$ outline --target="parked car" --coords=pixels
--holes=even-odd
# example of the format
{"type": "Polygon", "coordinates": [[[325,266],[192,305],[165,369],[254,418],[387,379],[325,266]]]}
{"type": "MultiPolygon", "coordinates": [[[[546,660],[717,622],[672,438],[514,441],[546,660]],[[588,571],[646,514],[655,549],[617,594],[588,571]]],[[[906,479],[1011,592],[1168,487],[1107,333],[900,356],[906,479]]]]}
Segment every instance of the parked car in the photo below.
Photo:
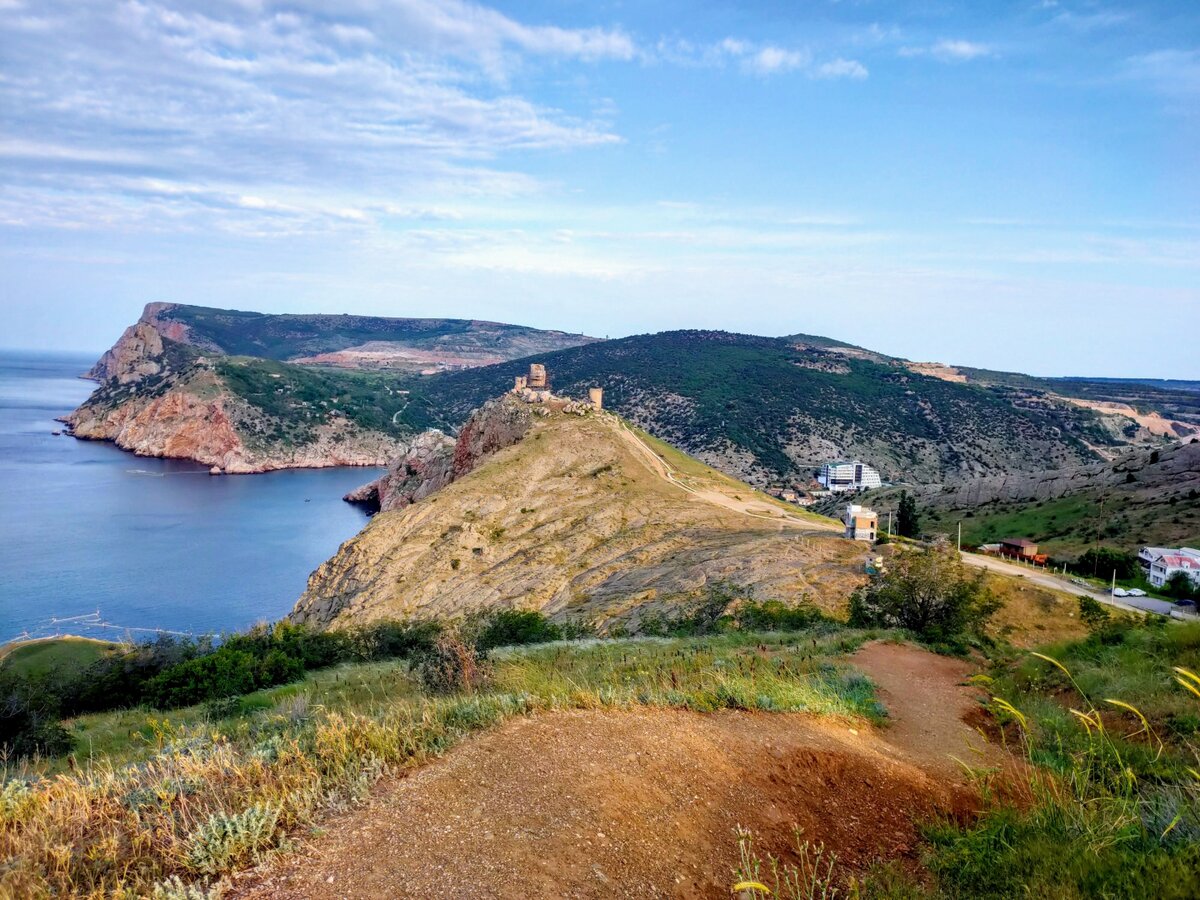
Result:
{"type": "Polygon", "coordinates": [[[1131,593],[1125,589],[1121,588],[1115,588],[1112,592],[1113,596],[1122,598],[1126,597],[1131,596],[1131,593]]]}
{"type": "Polygon", "coordinates": [[[1128,596],[1137,597],[1143,597],[1147,596],[1147,592],[1141,589],[1133,588],[1128,590],[1128,596]]]}

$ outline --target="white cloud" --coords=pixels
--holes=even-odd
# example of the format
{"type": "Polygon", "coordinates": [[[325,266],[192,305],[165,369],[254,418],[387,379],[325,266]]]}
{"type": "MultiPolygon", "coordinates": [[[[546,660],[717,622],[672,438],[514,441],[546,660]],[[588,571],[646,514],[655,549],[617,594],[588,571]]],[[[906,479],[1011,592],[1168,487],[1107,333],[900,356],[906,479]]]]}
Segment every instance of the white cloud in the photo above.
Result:
{"type": "Polygon", "coordinates": [[[659,41],[652,59],[680,65],[723,67],[732,64],[745,73],[761,76],[771,76],[797,72],[811,78],[824,79],[846,78],[860,80],[868,76],[867,68],[857,61],[840,58],[821,63],[815,62],[813,53],[808,47],[785,47],[770,43],[762,44],[736,37],[728,37],[714,44],[697,45],[687,41],[659,41]]]}
{"type": "Polygon", "coordinates": [[[1165,49],[1129,58],[1125,64],[1125,75],[1130,78],[1148,84],[1165,95],[1184,98],[1190,98],[1200,95],[1200,50],[1165,49]]]}
{"type": "Polygon", "coordinates": [[[746,66],[752,71],[762,74],[770,74],[789,71],[805,67],[810,63],[811,57],[806,51],[788,50],[775,46],[769,45],[758,50],[746,58],[746,66]]]}
{"type": "Polygon", "coordinates": [[[813,71],[814,77],[827,79],[842,78],[848,78],[854,80],[862,80],[868,78],[868,71],[859,61],[838,58],[818,66],[813,71]]]}
{"type": "Polygon", "coordinates": [[[962,62],[994,56],[994,50],[986,44],[960,39],[943,39],[927,46],[904,46],[899,49],[898,54],[903,57],[912,58],[927,56],[942,62],[962,62]]]}
{"type": "Polygon", "coordinates": [[[1089,12],[1077,12],[1065,10],[1056,14],[1052,19],[1054,23],[1068,27],[1078,31],[1090,31],[1098,29],[1115,27],[1128,21],[1133,17],[1129,11],[1108,9],[1089,12]]]}

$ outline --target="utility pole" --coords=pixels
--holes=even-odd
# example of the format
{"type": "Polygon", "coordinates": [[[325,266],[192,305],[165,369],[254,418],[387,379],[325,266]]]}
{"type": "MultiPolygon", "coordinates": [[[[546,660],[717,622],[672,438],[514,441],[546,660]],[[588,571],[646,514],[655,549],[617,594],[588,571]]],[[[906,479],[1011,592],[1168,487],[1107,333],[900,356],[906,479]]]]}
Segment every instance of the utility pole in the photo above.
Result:
{"type": "Polygon", "coordinates": [[[888,521],[887,532],[890,540],[892,533],[892,513],[889,509],[888,514],[888,521]]]}
{"type": "Polygon", "coordinates": [[[1111,598],[1115,599],[1115,591],[1116,569],[1113,570],[1110,594],[1111,598]]]}
{"type": "Polygon", "coordinates": [[[961,521],[958,522],[957,547],[957,552],[961,555],[961,521]]]}

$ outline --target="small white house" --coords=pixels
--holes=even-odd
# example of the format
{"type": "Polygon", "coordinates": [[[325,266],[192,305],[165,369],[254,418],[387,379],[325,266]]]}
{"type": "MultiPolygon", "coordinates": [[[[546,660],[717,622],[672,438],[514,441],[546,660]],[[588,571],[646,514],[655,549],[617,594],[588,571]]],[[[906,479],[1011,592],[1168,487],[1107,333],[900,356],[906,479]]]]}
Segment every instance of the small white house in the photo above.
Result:
{"type": "Polygon", "coordinates": [[[857,504],[847,504],[843,518],[843,522],[845,526],[845,538],[872,542],[876,540],[878,528],[878,514],[873,510],[857,504]]]}
{"type": "Polygon", "coordinates": [[[858,460],[841,460],[825,463],[821,468],[818,480],[826,489],[832,492],[855,491],[878,487],[882,485],[880,473],[872,467],[858,460]]]}
{"type": "Polygon", "coordinates": [[[1148,571],[1153,564],[1164,555],[1174,552],[1171,548],[1153,547],[1146,546],[1140,549],[1138,556],[1138,560],[1143,569],[1148,571]]]}

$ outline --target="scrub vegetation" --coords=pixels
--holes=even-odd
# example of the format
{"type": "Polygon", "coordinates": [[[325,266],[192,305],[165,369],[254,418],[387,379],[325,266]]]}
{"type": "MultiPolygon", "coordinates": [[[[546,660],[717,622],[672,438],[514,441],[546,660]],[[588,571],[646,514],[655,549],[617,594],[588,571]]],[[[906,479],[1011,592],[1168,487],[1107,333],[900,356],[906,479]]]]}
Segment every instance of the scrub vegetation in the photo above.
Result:
{"type": "Polygon", "coordinates": [[[321,814],[362,798],[381,774],[411,768],[446,751],[466,735],[516,716],[554,709],[657,706],[709,711],[723,708],[800,711],[867,719],[881,716],[870,682],[837,659],[869,637],[867,632],[841,631],[798,639],[795,634],[756,635],[740,632],[697,638],[560,642],[494,651],[477,661],[482,674],[468,690],[432,691],[405,661],[362,663],[321,670],[299,682],[216,703],[161,713],[142,709],[88,716],[67,723],[82,736],[108,734],[107,753],[78,760],[54,779],[38,761],[9,767],[0,801],[0,855],[13,862],[0,875],[0,889],[24,897],[47,893],[167,895],[187,884],[209,885],[227,873],[289,846],[291,837],[317,821],[321,814]]]}

